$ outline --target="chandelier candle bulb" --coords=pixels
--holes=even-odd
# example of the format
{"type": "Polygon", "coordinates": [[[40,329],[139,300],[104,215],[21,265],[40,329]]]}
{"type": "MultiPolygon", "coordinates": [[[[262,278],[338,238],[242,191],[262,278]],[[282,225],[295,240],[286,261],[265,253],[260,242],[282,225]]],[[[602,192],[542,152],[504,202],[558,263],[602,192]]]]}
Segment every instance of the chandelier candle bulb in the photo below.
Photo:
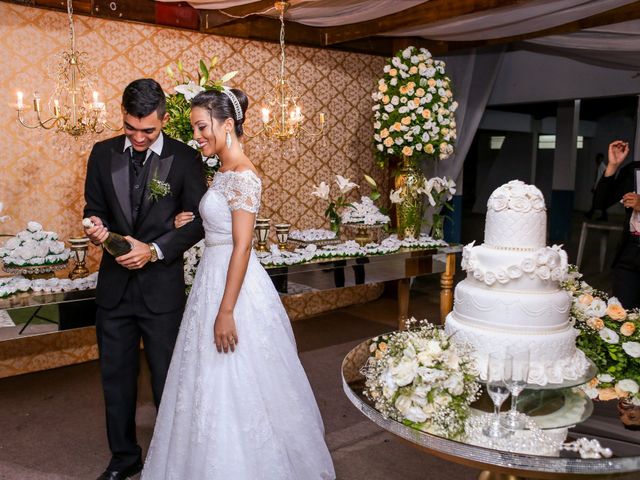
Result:
{"type": "Polygon", "coordinates": [[[97,110],[100,110],[99,95],[97,91],[93,91],[93,108],[97,110]]]}
{"type": "Polygon", "coordinates": [[[320,125],[324,125],[325,121],[325,117],[324,113],[320,113],[319,115],[319,119],[320,125]]]}
{"type": "Polygon", "coordinates": [[[270,112],[269,109],[265,108],[264,108],[261,110],[262,114],[262,122],[265,124],[269,123],[270,116],[270,112]]]}
{"type": "Polygon", "coordinates": [[[33,99],[34,104],[34,108],[35,112],[40,112],[40,98],[38,92],[35,92],[34,95],[34,101],[33,99]]]}
{"type": "Polygon", "coordinates": [[[58,99],[54,100],[54,113],[55,117],[59,117],[60,115],[60,107],[58,99]]]}
{"type": "Polygon", "coordinates": [[[17,106],[18,110],[20,110],[24,109],[24,105],[23,100],[24,100],[24,96],[23,92],[19,91],[17,93],[17,106]]]}
{"type": "MultiPolygon", "coordinates": [[[[130,242],[121,235],[113,232],[108,232],[108,237],[102,244],[103,248],[108,252],[115,257],[118,257],[130,252],[133,247],[130,242]]],[[[82,222],[83,227],[88,228],[95,226],[91,219],[85,217],[82,222]]]]}

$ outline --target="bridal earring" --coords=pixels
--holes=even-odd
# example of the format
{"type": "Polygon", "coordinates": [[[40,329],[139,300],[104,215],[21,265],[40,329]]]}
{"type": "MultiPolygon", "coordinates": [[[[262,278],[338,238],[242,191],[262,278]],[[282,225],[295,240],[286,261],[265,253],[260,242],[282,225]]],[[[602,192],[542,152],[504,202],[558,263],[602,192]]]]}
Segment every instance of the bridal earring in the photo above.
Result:
{"type": "Polygon", "coordinates": [[[229,131],[227,131],[226,134],[225,142],[227,149],[231,149],[232,143],[232,139],[231,135],[229,131]]]}

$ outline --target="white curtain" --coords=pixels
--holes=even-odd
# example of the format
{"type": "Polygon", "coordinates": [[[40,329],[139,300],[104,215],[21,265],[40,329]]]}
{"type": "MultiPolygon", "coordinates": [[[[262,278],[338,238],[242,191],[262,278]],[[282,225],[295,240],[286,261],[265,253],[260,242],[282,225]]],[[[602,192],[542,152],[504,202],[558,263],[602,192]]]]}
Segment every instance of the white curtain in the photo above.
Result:
{"type": "MultiPolygon", "coordinates": [[[[315,27],[326,27],[350,24],[371,20],[399,12],[425,2],[424,0],[290,0],[291,7],[287,13],[286,18],[292,21],[315,27]]],[[[256,0],[192,0],[187,2],[196,9],[224,9],[254,3],[256,0]]],[[[272,7],[263,9],[260,14],[277,17],[279,13],[272,7]]],[[[163,2],[172,2],[176,0],[155,0],[163,2]]]]}
{"type": "Polygon", "coordinates": [[[563,55],[578,60],[607,67],[632,70],[636,71],[640,70],[640,19],[627,22],[589,29],[570,34],[550,36],[529,40],[522,44],[527,48],[544,51],[550,53],[563,55]]]}
{"type": "MultiPolygon", "coordinates": [[[[487,10],[421,26],[381,33],[394,36],[421,36],[426,38],[453,41],[471,41],[520,35],[553,27],[578,20],[629,4],[636,0],[533,0],[504,7],[487,10]]],[[[309,26],[324,27],[345,25],[379,18],[411,8],[429,0],[291,0],[292,7],[287,15],[289,19],[309,26]]],[[[192,0],[187,2],[196,9],[223,9],[256,3],[256,0],[192,0]]],[[[265,7],[261,13],[271,16],[278,16],[273,7],[265,7]]],[[[175,0],[155,0],[170,2],[175,0]]]]}
{"type": "Polygon", "coordinates": [[[452,80],[454,88],[454,98],[460,104],[456,113],[457,133],[456,149],[454,155],[446,160],[438,162],[433,166],[426,167],[426,174],[430,176],[446,176],[455,180],[459,185],[458,193],[462,193],[461,177],[463,165],[483,115],[501,65],[505,49],[501,46],[490,49],[474,50],[465,54],[455,55],[443,58],[446,63],[447,74],[452,80]]]}

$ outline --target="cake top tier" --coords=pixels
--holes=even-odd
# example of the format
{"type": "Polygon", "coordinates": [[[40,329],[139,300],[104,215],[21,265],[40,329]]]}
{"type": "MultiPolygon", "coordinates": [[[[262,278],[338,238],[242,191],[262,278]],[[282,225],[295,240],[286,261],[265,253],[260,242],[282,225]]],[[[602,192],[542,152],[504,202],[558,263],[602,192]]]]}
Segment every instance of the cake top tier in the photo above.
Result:
{"type": "Polygon", "coordinates": [[[518,180],[513,180],[498,188],[493,192],[488,200],[484,243],[489,246],[508,248],[539,248],[546,245],[546,209],[543,195],[538,188],[518,180]]]}

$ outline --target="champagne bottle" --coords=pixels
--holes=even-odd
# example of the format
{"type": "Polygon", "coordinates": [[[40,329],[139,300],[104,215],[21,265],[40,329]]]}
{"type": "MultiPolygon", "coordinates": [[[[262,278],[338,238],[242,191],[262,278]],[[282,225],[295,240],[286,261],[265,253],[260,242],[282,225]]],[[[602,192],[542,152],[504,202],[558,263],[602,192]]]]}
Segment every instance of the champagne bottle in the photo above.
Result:
{"type": "MultiPolygon", "coordinates": [[[[132,244],[121,235],[113,232],[108,232],[108,236],[102,245],[105,250],[115,257],[118,257],[130,252],[133,248],[132,244]]],[[[82,225],[86,228],[90,228],[96,225],[88,218],[83,218],[82,225]]]]}

